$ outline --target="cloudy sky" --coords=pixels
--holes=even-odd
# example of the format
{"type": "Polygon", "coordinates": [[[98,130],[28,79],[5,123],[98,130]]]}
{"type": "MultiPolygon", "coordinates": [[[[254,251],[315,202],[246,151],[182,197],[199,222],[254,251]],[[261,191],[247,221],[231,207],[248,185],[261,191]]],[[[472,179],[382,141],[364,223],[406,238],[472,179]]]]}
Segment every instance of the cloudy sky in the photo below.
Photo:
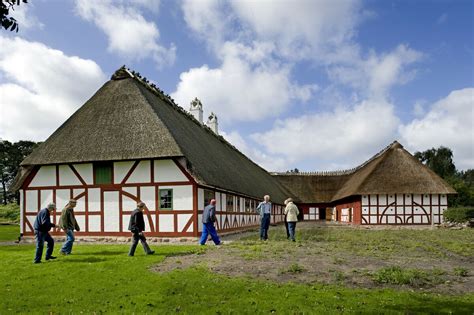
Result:
{"type": "Polygon", "coordinates": [[[21,5],[12,15],[21,23],[18,34],[0,30],[0,138],[12,141],[23,140],[43,141],[92,95],[123,64],[147,77],[188,110],[191,99],[198,97],[203,102],[205,118],[212,110],[218,115],[220,131],[230,142],[267,170],[285,170],[296,167],[304,171],[353,168],[397,139],[411,152],[444,145],[453,149],[456,166],[460,169],[474,168],[474,51],[473,2],[468,0],[444,1],[346,1],[342,0],[306,1],[176,1],[144,0],[88,1],[30,0],[28,5],[21,5]]]}

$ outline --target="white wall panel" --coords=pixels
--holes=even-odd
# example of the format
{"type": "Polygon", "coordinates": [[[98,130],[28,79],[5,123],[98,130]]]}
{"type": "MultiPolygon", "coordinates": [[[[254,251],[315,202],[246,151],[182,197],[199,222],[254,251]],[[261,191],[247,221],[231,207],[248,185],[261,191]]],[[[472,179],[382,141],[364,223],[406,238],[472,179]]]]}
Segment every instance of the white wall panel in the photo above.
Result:
{"type": "Polygon", "coordinates": [[[29,187],[50,186],[56,186],[56,166],[52,165],[54,166],[41,166],[37,173],[29,185],[29,187]]]}
{"type": "Polygon", "coordinates": [[[192,214],[182,214],[178,215],[178,232],[181,232],[192,216],[192,214]]]}
{"type": "Polygon", "coordinates": [[[20,198],[20,233],[24,233],[23,225],[24,221],[24,214],[25,210],[24,201],[23,190],[19,190],[20,198]]]}
{"type": "Polygon", "coordinates": [[[114,183],[118,184],[121,183],[124,178],[133,165],[135,161],[122,161],[118,162],[114,162],[113,164],[114,172],[114,183]]]}
{"type": "Polygon", "coordinates": [[[41,209],[38,209],[38,191],[34,190],[26,190],[26,211],[29,212],[37,212],[41,209]]]}
{"type": "Polygon", "coordinates": [[[151,181],[151,174],[150,161],[148,160],[142,160],[144,161],[140,161],[136,168],[134,170],[131,175],[128,179],[126,183],[150,183],[151,181]]]}
{"type": "Polygon", "coordinates": [[[104,230],[107,232],[119,232],[119,192],[115,191],[104,192],[104,230]]]}
{"type": "Polygon", "coordinates": [[[154,178],[155,182],[171,182],[184,181],[188,181],[187,177],[183,173],[174,162],[173,160],[154,160],[154,178]]]}
{"type": "MultiPolygon", "coordinates": [[[[36,218],[36,216],[33,216],[30,215],[26,216],[27,221],[28,221],[33,228],[34,228],[34,222],[36,218]]],[[[26,232],[33,232],[33,230],[28,227],[30,226],[26,225],[26,232]]]]}
{"type": "Polygon", "coordinates": [[[73,164],[73,166],[80,175],[85,182],[89,185],[93,185],[93,164],[91,163],[84,163],[82,164],[73,164]]]}
{"type": "Polygon", "coordinates": [[[56,203],[57,207],[59,210],[60,211],[65,207],[68,202],[70,198],[70,190],[68,189],[59,189],[57,190],[56,191],[56,203]]]}
{"type": "Polygon", "coordinates": [[[137,203],[132,199],[124,195],[122,195],[122,210],[125,211],[132,211],[136,209],[136,207],[137,203]]]}
{"type": "Polygon", "coordinates": [[[40,207],[41,209],[46,208],[48,204],[53,202],[53,190],[41,190],[40,196],[41,194],[41,199],[40,203],[41,203],[40,207]]]}
{"type": "Polygon", "coordinates": [[[204,208],[204,192],[202,188],[198,188],[198,210],[203,210],[204,208]]]}
{"type": "Polygon", "coordinates": [[[59,185],[61,186],[65,186],[82,185],[82,184],[78,178],[71,169],[68,165],[59,165],[59,185]]]}
{"type": "Polygon", "coordinates": [[[89,215],[88,218],[89,228],[89,232],[100,232],[101,228],[101,219],[100,215],[89,215]]]}
{"type": "Polygon", "coordinates": [[[160,214],[159,217],[159,232],[174,232],[174,215],[170,214],[160,214]]]}
{"type": "Polygon", "coordinates": [[[79,226],[81,231],[85,231],[85,215],[75,215],[76,220],[79,226]]]}
{"type": "Polygon", "coordinates": [[[220,192],[216,192],[215,194],[216,204],[216,211],[222,211],[222,210],[221,197],[220,199],[221,194],[220,192]]]}
{"type": "MultiPolygon", "coordinates": [[[[155,197],[156,199],[155,192],[155,187],[153,186],[148,186],[144,187],[140,187],[140,199],[146,204],[148,209],[152,211],[156,210],[156,206],[155,197]]],[[[174,194],[174,189],[173,191],[173,196],[174,194]]],[[[175,203],[174,200],[173,203],[175,203]]]]}
{"type": "Polygon", "coordinates": [[[100,205],[101,201],[101,196],[100,189],[98,188],[91,188],[93,189],[89,189],[88,192],[89,211],[100,211],[101,209],[100,205]]]}
{"type": "Polygon", "coordinates": [[[122,190],[131,194],[136,197],[137,197],[137,187],[131,186],[125,186],[127,187],[122,187],[122,190]]]}

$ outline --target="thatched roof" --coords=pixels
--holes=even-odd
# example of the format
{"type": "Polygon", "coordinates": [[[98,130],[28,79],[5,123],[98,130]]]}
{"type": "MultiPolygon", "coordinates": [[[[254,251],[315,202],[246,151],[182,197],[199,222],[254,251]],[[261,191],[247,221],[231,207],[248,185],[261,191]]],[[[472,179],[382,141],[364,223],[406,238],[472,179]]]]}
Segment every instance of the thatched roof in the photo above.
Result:
{"type": "MultiPolygon", "coordinates": [[[[122,67],[77,111],[43,143],[22,162],[22,166],[83,162],[156,158],[183,157],[187,160],[187,167],[198,183],[259,198],[265,194],[270,194],[274,201],[281,202],[290,195],[270,174],[249,159],[230,144],[221,136],[217,135],[206,126],[200,123],[190,114],[174,103],[172,99],[156,87],[122,67]]],[[[14,186],[22,185],[21,181],[14,186]]]]}
{"type": "Polygon", "coordinates": [[[355,195],[374,194],[412,193],[419,194],[453,194],[457,193],[445,181],[405,150],[401,144],[396,141],[382,151],[358,167],[349,171],[299,174],[275,174],[273,175],[304,203],[324,203],[331,202],[355,195]]]}

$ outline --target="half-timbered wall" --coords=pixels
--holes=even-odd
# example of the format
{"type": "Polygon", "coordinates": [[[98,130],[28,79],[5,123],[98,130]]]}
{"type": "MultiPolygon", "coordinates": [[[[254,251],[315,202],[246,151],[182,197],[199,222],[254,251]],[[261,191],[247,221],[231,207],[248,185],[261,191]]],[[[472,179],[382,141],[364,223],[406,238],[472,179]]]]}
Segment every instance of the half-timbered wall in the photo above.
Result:
{"type": "Polygon", "coordinates": [[[447,195],[431,194],[390,194],[388,195],[363,195],[361,200],[362,204],[362,224],[431,224],[433,219],[434,224],[442,223],[443,213],[447,208],[447,195]]]}
{"type": "MultiPolygon", "coordinates": [[[[210,192],[216,201],[216,229],[219,231],[225,232],[258,226],[260,223],[260,216],[256,212],[256,208],[260,200],[239,196],[226,192],[212,190],[205,188],[198,188],[198,207],[199,211],[198,226],[199,233],[202,229],[202,211],[207,204],[205,198],[206,191],[210,192]],[[228,204],[232,204],[231,208],[228,204]],[[227,201],[232,200],[232,202],[227,201]]],[[[284,208],[283,206],[277,204],[273,204],[271,220],[272,223],[276,223],[283,222],[284,218],[283,212],[284,208]]]]}
{"type": "Polygon", "coordinates": [[[27,235],[33,232],[33,225],[37,212],[51,202],[55,202],[58,208],[56,212],[52,213],[52,222],[57,223],[61,210],[72,197],[78,201],[75,211],[76,218],[81,228],[79,235],[97,236],[102,235],[129,235],[128,228],[130,214],[136,207],[137,202],[142,201],[146,203],[145,216],[146,231],[153,236],[197,236],[197,222],[194,221],[195,205],[194,199],[195,183],[177,161],[168,160],[150,160],[113,162],[112,171],[112,182],[109,184],[95,185],[93,163],[71,164],[42,166],[34,172],[26,182],[20,191],[20,199],[22,213],[21,220],[21,231],[27,235]],[[172,209],[160,209],[159,189],[172,189],[172,209]]]}

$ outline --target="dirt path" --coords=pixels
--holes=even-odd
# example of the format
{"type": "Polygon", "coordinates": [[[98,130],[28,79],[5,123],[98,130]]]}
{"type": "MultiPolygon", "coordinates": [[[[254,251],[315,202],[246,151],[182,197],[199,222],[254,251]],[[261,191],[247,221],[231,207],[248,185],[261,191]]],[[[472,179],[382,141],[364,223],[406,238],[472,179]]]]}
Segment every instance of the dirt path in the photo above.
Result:
{"type": "MultiPolygon", "coordinates": [[[[366,288],[383,287],[405,288],[451,294],[460,294],[474,291],[474,261],[472,256],[467,257],[451,252],[446,253],[445,247],[440,249],[439,257],[433,257],[433,253],[426,253],[415,247],[405,251],[401,249],[403,254],[381,254],[377,251],[375,256],[355,248],[339,247],[337,240],[331,241],[318,241],[304,240],[295,243],[280,239],[263,242],[255,240],[255,232],[249,232],[224,238],[228,243],[218,247],[210,245],[205,253],[175,257],[167,257],[162,264],[154,266],[152,270],[158,272],[166,272],[195,267],[204,267],[213,272],[232,277],[248,277],[280,282],[315,283],[342,284],[351,287],[362,287],[366,288]],[[410,285],[381,284],[374,281],[374,276],[379,270],[391,266],[398,266],[403,269],[413,269],[425,271],[425,275],[410,285]],[[453,272],[453,267],[468,270],[468,276],[461,277],[453,272]]],[[[299,228],[308,233],[312,233],[316,229],[324,229],[328,227],[303,226],[299,228]]],[[[277,227],[274,232],[284,235],[283,227],[277,227]]],[[[339,232],[329,231],[337,236],[339,232]]],[[[347,229],[341,233],[351,233],[347,229]]]]}

